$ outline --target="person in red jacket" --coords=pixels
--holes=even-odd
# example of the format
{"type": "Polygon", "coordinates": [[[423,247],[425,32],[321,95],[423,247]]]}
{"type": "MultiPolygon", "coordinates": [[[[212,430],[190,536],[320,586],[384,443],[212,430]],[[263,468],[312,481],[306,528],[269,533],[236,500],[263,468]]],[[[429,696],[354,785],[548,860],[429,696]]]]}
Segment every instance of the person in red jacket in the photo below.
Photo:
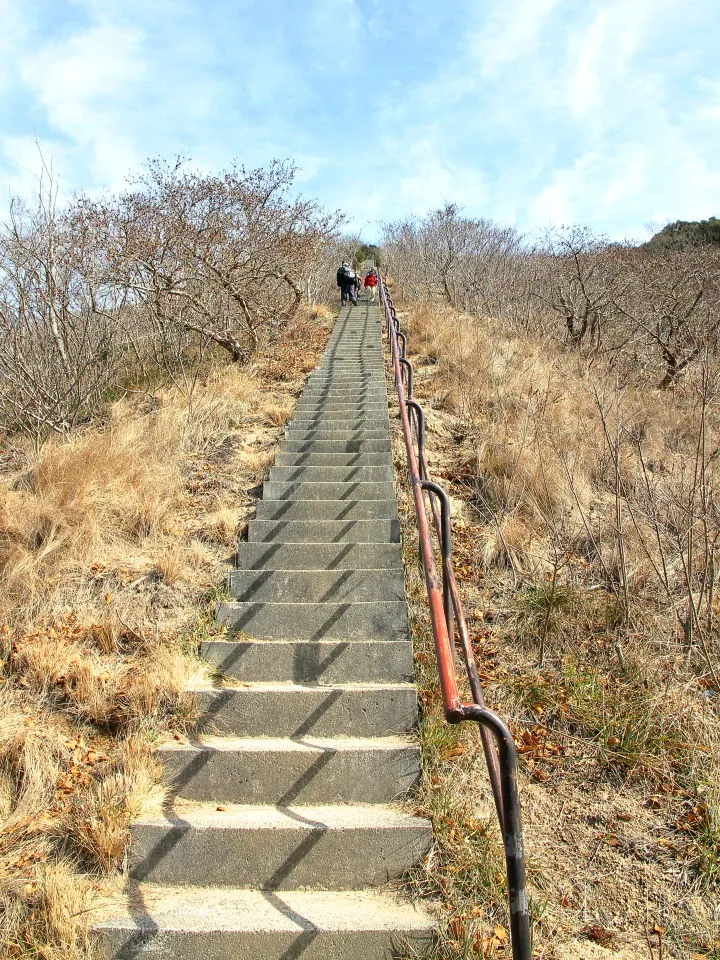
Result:
{"type": "Polygon", "coordinates": [[[375,302],[375,297],[378,281],[376,268],[372,268],[365,277],[364,282],[365,289],[368,290],[371,302],[375,302]]]}

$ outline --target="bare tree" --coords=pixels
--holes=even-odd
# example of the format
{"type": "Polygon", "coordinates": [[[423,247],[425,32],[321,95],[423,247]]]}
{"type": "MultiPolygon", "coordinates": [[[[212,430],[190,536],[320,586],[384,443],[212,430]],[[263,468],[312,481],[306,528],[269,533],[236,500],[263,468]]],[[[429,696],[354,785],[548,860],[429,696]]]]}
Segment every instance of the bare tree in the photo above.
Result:
{"type": "Polygon", "coordinates": [[[539,303],[562,321],[567,341],[579,348],[587,342],[594,349],[599,349],[609,323],[615,315],[614,306],[625,284],[622,258],[617,247],[600,238],[596,238],[588,228],[572,227],[555,229],[547,233],[544,242],[535,255],[535,270],[533,280],[534,295],[539,303]]]}
{"type": "Polygon", "coordinates": [[[172,165],[153,161],[132,190],[105,204],[86,204],[86,214],[105,226],[105,240],[114,265],[116,283],[138,295],[159,335],[167,337],[169,326],[178,325],[221,346],[238,362],[256,347],[263,333],[292,319],[303,298],[304,282],[324,244],[337,228],[340,216],[322,213],[314,202],[289,197],[295,168],[278,162],[249,172],[239,166],[217,177],[188,172],[179,161],[172,165]]]}
{"type": "Polygon", "coordinates": [[[617,298],[617,309],[620,316],[635,329],[635,356],[642,365],[660,366],[662,374],[659,386],[663,389],[674,385],[691,364],[707,351],[717,356],[720,327],[720,258],[715,248],[694,246],[678,250],[667,250],[657,253],[640,249],[629,251],[625,258],[627,281],[623,294],[617,298]]]}
{"type": "Polygon", "coordinates": [[[523,255],[520,235],[512,228],[495,224],[489,220],[464,218],[456,205],[449,204],[420,220],[412,219],[384,225],[384,255],[390,271],[411,299],[439,299],[455,309],[498,315],[507,309],[513,296],[518,290],[517,278],[519,262],[523,255]]]}
{"type": "Polygon", "coordinates": [[[118,319],[127,301],[127,292],[107,281],[104,259],[87,232],[75,229],[73,218],[66,213],[58,213],[56,184],[47,171],[41,180],[34,205],[29,207],[16,200],[11,203],[9,220],[0,226],[0,418],[7,429],[24,431],[38,442],[48,432],[63,432],[85,418],[117,376],[119,359],[123,351],[124,333],[118,319]]]}

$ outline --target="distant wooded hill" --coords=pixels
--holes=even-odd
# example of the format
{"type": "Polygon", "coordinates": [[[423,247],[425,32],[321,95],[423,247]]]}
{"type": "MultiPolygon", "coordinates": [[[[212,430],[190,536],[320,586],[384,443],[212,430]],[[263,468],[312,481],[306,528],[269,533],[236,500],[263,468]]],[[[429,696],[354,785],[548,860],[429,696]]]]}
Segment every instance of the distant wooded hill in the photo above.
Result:
{"type": "Polygon", "coordinates": [[[685,221],[679,220],[666,226],[651,238],[643,247],[657,250],[668,249],[680,249],[688,246],[709,245],[720,245],[720,219],[711,216],[708,220],[694,221],[685,221]]]}

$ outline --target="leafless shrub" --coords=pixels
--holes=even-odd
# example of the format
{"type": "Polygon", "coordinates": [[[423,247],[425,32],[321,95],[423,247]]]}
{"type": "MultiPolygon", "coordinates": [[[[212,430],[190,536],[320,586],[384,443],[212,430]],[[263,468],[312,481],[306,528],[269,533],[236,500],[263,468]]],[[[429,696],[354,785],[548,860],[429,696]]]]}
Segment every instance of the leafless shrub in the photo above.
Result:
{"type": "Polygon", "coordinates": [[[715,247],[688,247],[659,253],[640,250],[628,250],[623,258],[624,283],[622,293],[615,299],[616,314],[627,330],[625,348],[627,352],[632,343],[632,357],[638,366],[661,378],[658,385],[662,390],[675,385],[690,366],[706,352],[717,357],[720,329],[720,259],[715,247]]]}
{"type": "Polygon", "coordinates": [[[101,201],[81,196],[59,211],[53,174],[45,172],[33,207],[13,201],[8,222],[0,226],[0,425],[9,431],[23,431],[39,442],[52,432],[63,433],[90,416],[107,392],[145,379],[160,367],[189,398],[196,390],[199,372],[211,348],[220,346],[234,361],[247,360],[255,349],[294,317],[324,256],[341,220],[338,214],[324,214],[315,203],[290,195],[295,168],[279,161],[250,172],[239,166],[215,176],[189,172],[181,162],[170,164],[152,161],[128,191],[101,201]]]}
{"type": "Polygon", "coordinates": [[[21,431],[39,441],[49,432],[63,433],[85,418],[117,376],[125,339],[119,317],[128,300],[127,291],[108,282],[103,253],[67,212],[58,213],[55,183],[49,175],[41,181],[34,205],[29,207],[16,200],[11,204],[9,221],[0,226],[0,417],[6,429],[21,431]]]}
{"type": "Polygon", "coordinates": [[[623,384],[653,381],[662,389],[676,385],[705,352],[716,358],[720,344],[720,258],[715,247],[699,246],[657,250],[612,243],[583,227],[563,227],[548,231],[540,243],[530,246],[512,229],[486,221],[463,218],[455,205],[449,205],[420,219],[408,219],[384,226],[385,256],[389,272],[399,286],[399,295],[411,304],[440,304],[478,316],[490,316],[530,333],[553,338],[579,352],[588,362],[612,367],[623,384]]]}
{"type": "Polygon", "coordinates": [[[614,314],[613,309],[619,294],[626,282],[617,248],[601,238],[595,238],[587,228],[574,227],[550,230],[533,258],[533,292],[539,306],[559,318],[568,341],[575,347],[588,345],[596,351],[600,348],[614,314]]]}
{"type": "Polygon", "coordinates": [[[449,204],[420,220],[413,218],[384,226],[384,254],[389,272],[411,298],[416,300],[439,299],[451,307],[485,315],[498,315],[517,306],[518,296],[522,291],[516,260],[521,254],[521,238],[515,229],[487,221],[463,218],[457,205],[449,204]]]}
{"type": "Polygon", "coordinates": [[[228,351],[235,362],[247,357],[262,335],[292,319],[303,298],[303,282],[323,245],[338,227],[339,216],[323,214],[314,202],[291,198],[289,193],[295,169],[287,163],[273,162],[269,167],[248,171],[238,166],[218,176],[189,172],[180,161],[174,164],[151,162],[131,190],[106,203],[84,203],[83,216],[94,222],[101,243],[109,249],[116,284],[136,295],[164,350],[177,353],[174,337],[193,334],[206,339],[228,351]]]}

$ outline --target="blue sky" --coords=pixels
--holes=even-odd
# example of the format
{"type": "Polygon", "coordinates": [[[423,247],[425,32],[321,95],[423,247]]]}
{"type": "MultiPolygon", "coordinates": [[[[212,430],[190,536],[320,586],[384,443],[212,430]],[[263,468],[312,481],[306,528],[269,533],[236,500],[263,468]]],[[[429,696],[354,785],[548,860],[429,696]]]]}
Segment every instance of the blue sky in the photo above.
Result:
{"type": "Polygon", "coordinates": [[[186,155],[199,167],[217,170],[237,160],[250,167],[288,156],[298,162],[301,192],[348,214],[355,229],[373,240],[379,221],[425,212],[448,201],[459,203],[468,215],[490,217],[533,233],[552,223],[582,223],[614,238],[647,236],[647,224],[720,214],[720,34],[717,0],[303,0],[0,0],[0,189],[4,197],[31,192],[39,167],[37,139],[66,191],[114,189],[148,157],[186,155]]]}

